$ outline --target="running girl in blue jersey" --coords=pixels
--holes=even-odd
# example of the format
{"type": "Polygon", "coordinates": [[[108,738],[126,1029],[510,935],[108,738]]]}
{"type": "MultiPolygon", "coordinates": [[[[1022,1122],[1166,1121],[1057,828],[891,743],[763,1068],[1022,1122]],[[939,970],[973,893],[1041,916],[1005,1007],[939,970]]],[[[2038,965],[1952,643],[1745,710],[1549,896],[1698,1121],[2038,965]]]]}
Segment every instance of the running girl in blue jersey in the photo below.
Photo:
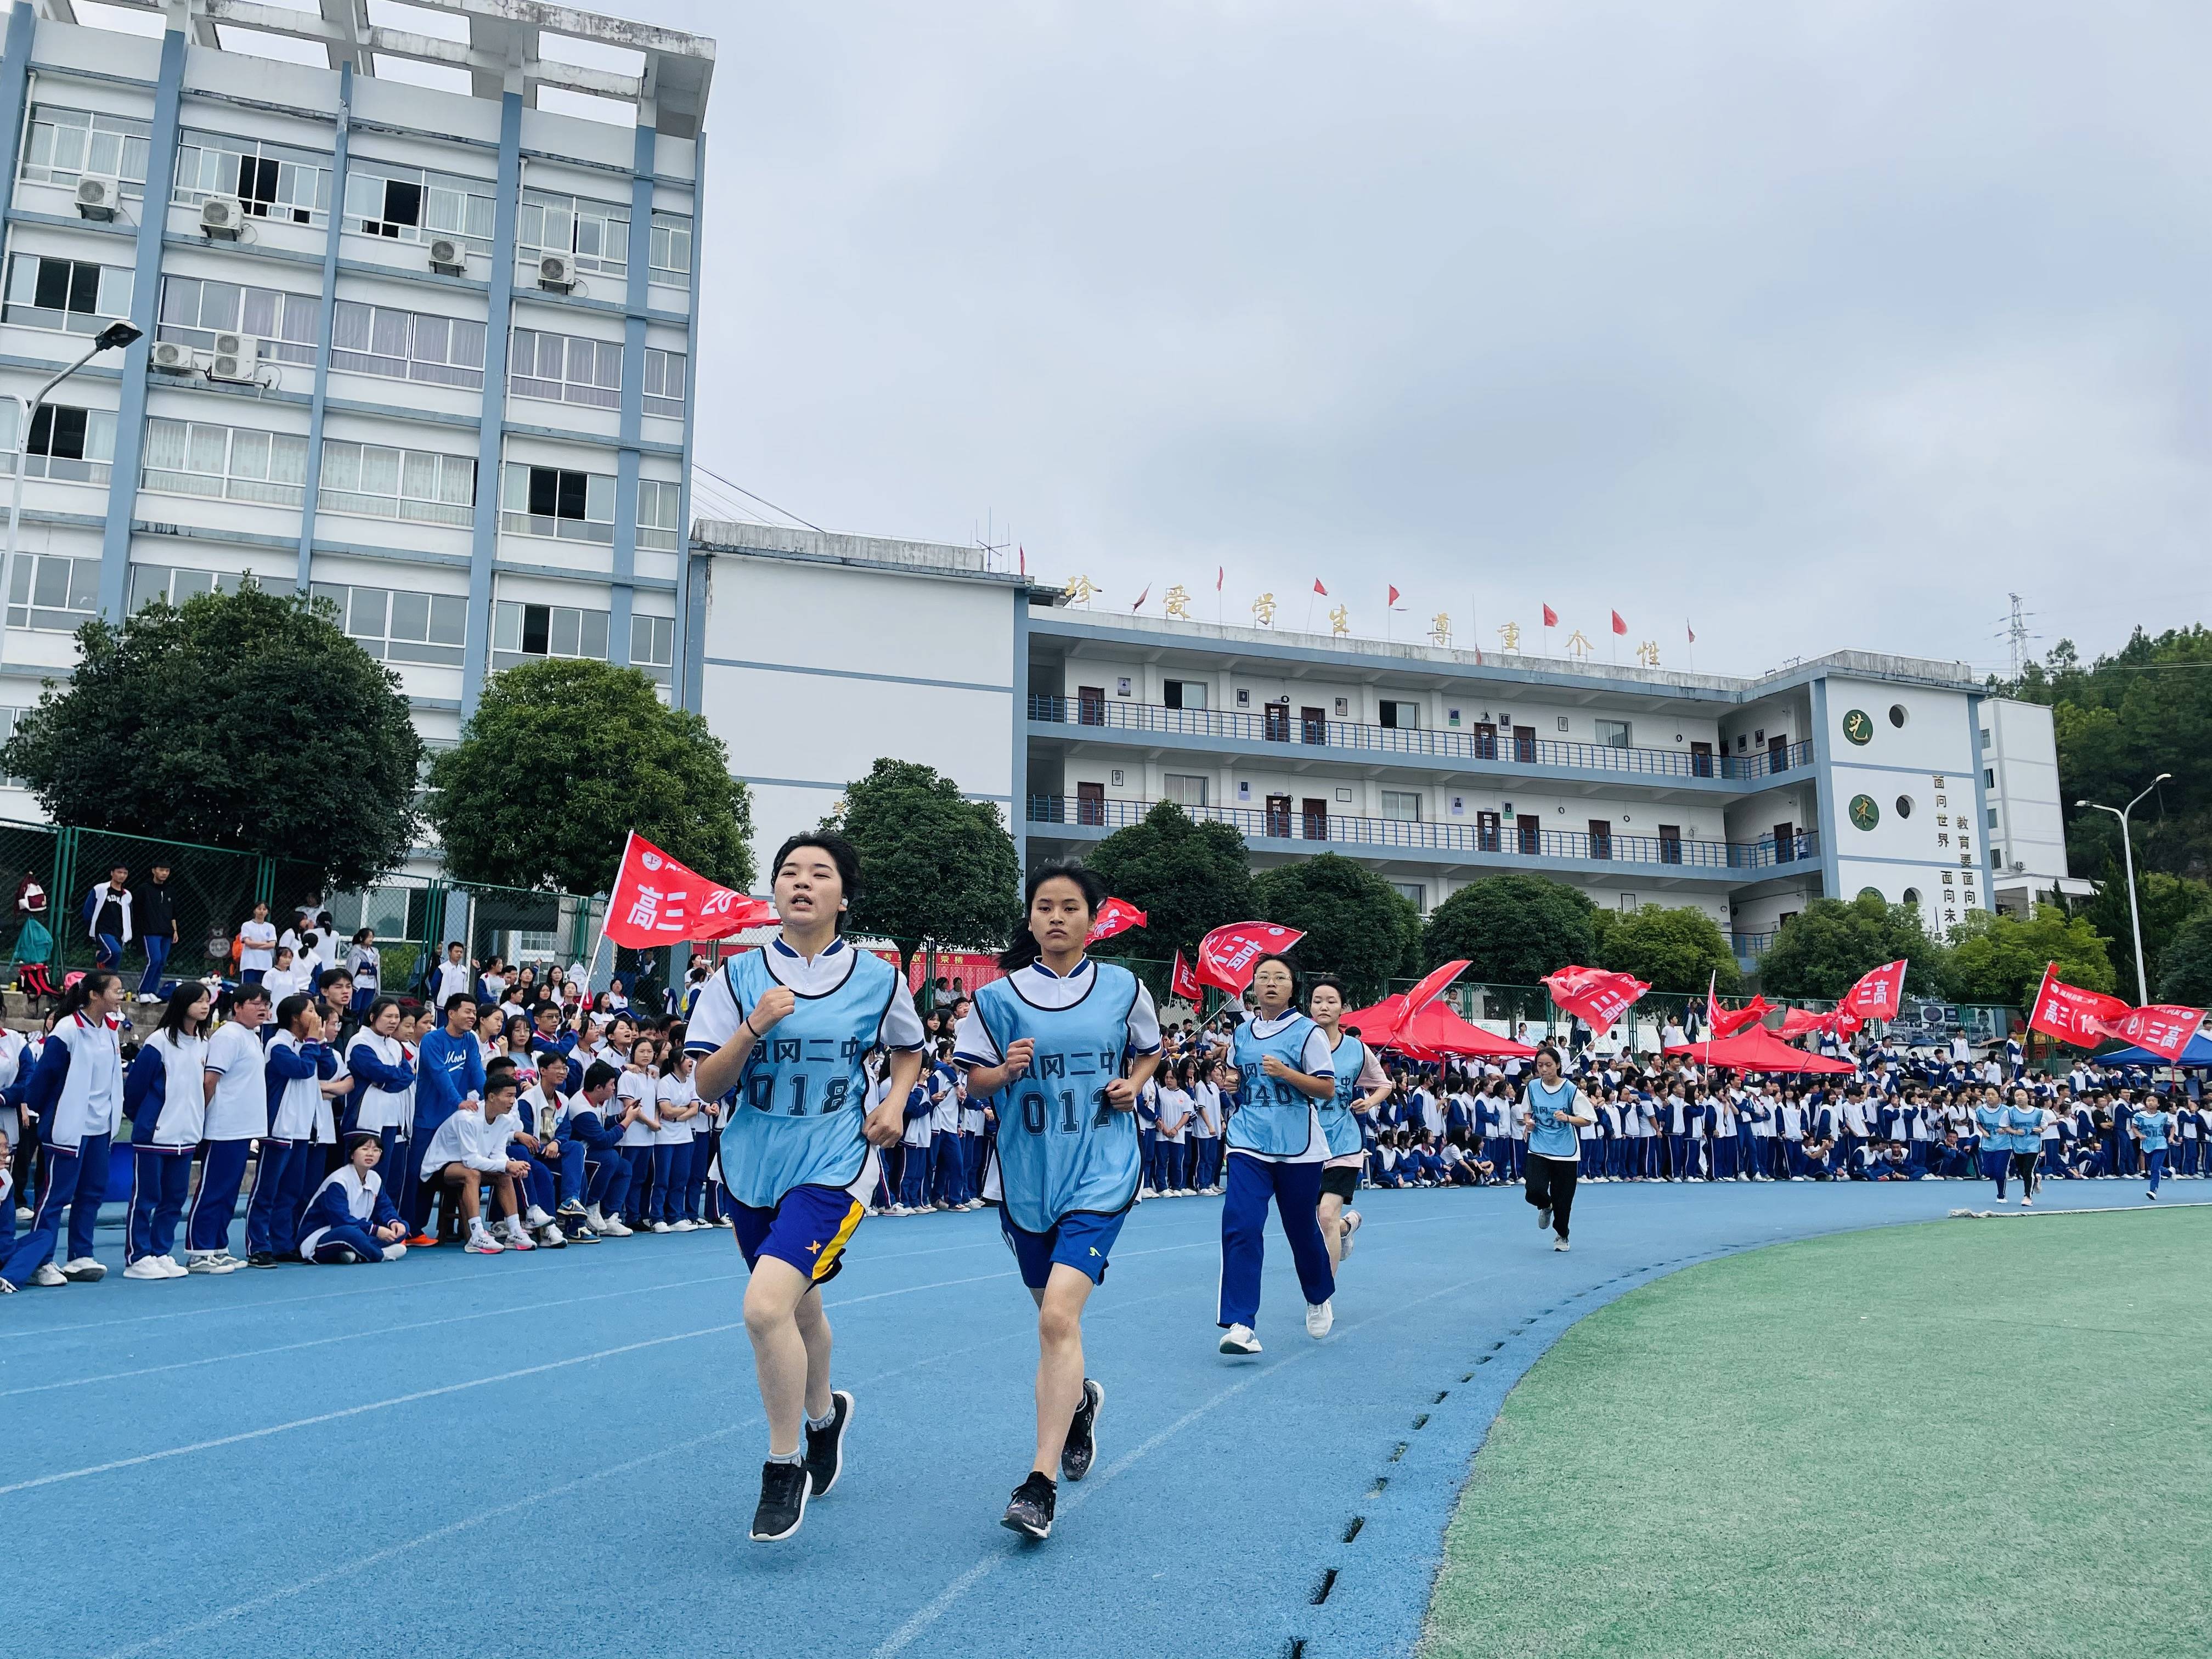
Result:
{"type": "Polygon", "coordinates": [[[857,855],[842,838],[827,833],[795,835],[779,849],[773,869],[781,933],[770,945],[728,961],[702,988],[686,1036],[699,1097],[712,1101],[735,1093],[720,1146],[722,1178],[733,1202],[734,1234],[751,1273],[744,1309],[771,1439],[750,1537],[766,1542],[791,1537],[800,1527],[808,1498],[827,1495],[842,1471],[843,1439],[854,1412],[853,1395],[830,1387],[831,1336],[818,1289],[836,1273],[877,1180],[878,1149],[899,1140],[904,1098],[921,1068],[923,1030],[904,980],[880,957],[854,950],[840,934],[842,918],[860,888],[857,855]],[[888,1052],[889,1104],[870,1112],[862,1057],[878,1045],[888,1052]]]}
{"type": "Polygon", "coordinates": [[[1317,1217],[1334,1269],[1350,1255],[1360,1221],[1359,1212],[1350,1207],[1366,1155],[1362,1118],[1389,1098],[1394,1087],[1360,1034],[1339,1029],[1345,1000],[1340,982],[1331,975],[1319,975],[1310,983],[1307,1004],[1310,1017],[1331,1044],[1335,1095],[1322,1107],[1321,1120],[1329,1153],[1323,1169],[1317,1217]]]}
{"type": "Polygon", "coordinates": [[[1317,1340],[1331,1329],[1334,1272],[1317,1217],[1328,1143],[1320,1122],[1320,1106],[1336,1096],[1330,1040],[1295,1006],[1297,978],[1286,958],[1270,955],[1258,960],[1251,983],[1257,1010],[1236,1029],[1231,1045],[1232,1079],[1239,1105],[1227,1126],[1228,1181],[1222,1219],[1222,1259],[1218,1323],[1224,1328],[1220,1352],[1249,1357],[1262,1351],[1255,1329],[1260,1301],[1265,1221],[1271,1198],[1291,1249],[1306,1303],[1306,1329],[1317,1340]]]}
{"type": "Polygon", "coordinates": [[[1080,1319],[1137,1192],[1143,1164],[1133,1107],[1162,1056],[1157,1012],[1150,994],[1127,968],[1088,958],[1085,941],[1106,892],[1098,877],[1078,865],[1042,866],[1026,883],[1028,928],[1000,958],[1006,976],[981,988],[955,1033],[955,1061],[966,1070],[970,1100],[988,1097],[999,1126],[983,1197],[999,1205],[1001,1230],[1038,1309],[1039,1362],[1036,1385],[1036,1433],[1032,1469],[1013,1494],[1001,1524],[1036,1540],[1049,1535],[1056,1502],[1055,1473],[1079,1481],[1092,1464],[1103,1389],[1085,1376],[1080,1319]]]}

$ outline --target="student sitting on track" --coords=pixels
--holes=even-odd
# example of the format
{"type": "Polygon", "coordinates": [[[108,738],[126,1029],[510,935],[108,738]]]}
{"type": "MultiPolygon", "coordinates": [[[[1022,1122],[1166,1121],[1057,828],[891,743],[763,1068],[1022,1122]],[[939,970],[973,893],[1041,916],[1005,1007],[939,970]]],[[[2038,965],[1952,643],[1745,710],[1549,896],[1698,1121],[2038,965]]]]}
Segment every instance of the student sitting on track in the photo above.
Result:
{"type": "Polygon", "coordinates": [[[396,1261],[405,1255],[405,1225],[385,1190],[376,1167],[381,1158],[380,1137],[375,1131],[357,1130],[346,1136],[346,1163],[326,1177],[312,1196],[302,1218],[299,1253],[303,1262],[335,1265],[396,1261]]]}
{"type": "MultiPolygon", "coordinates": [[[[610,1121],[605,1116],[615,1098],[623,1072],[605,1060],[593,1060],[586,1069],[581,1091],[572,1099],[563,1129],[569,1145],[583,1148],[586,1184],[570,1188],[568,1195],[581,1192],[586,1201],[582,1229],[595,1237],[629,1237],[631,1231],[621,1219],[621,1210],[629,1193],[629,1167],[621,1150],[624,1133],[634,1120],[635,1102],[627,1102],[610,1121]]],[[[573,1210],[566,1212],[566,1231],[574,1241],[580,1232],[573,1210]]]]}
{"type": "Polygon", "coordinates": [[[506,1249],[527,1250],[536,1248],[522,1224],[517,1199],[517,1181],[528,1174],[527,1164],[507,1157],[510,1124],[503,1121],[512,1110],[518,1093],[512,1069],[504,1068],[484,1082],[483,1106],[465,1101],[438,1127],[425,1148],[422,1158],[423,1181],[456,1188],[461,1215],[468,1230],[467,1253],[495,1254],[506,1249]],[[479,1187],[488,1177],[493,1187],[501,1234],[496,1237],[486,1224],[480,1209],[479,1187]]]}

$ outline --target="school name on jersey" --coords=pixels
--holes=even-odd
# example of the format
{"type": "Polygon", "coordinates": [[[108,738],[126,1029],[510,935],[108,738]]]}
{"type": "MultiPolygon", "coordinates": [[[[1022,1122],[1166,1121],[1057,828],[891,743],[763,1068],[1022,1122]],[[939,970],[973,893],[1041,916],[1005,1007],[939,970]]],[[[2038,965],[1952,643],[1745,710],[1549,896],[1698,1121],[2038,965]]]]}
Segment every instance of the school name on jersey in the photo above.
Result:
{"type": "Polygon", "coordinates": [[[1048,1052],[1037,1055],[1036,1076],[1042,1079],[1094,1075],[1103,1072],[1118,1073],[1121,1054],[1114,1051],[1100,1052],[1096,1066],[1091,1063],[1090,1054],[1086,1051],[1071,1054],[1060,1052],[1048,1052]]]}

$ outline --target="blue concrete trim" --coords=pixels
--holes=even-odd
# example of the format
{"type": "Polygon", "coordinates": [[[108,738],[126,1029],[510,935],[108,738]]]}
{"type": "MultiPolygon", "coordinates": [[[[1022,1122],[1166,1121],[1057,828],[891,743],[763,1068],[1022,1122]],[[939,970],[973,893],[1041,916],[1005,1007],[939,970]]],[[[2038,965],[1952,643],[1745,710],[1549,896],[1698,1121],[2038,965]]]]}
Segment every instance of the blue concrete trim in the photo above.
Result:
{"type": "Polygon", "coordinates": [[[1869,854],[1850,854],[1845,855],[1852,862],[1857,864],[1868,863],[1917,867],[1934,872],[1964,870],[1970,873],[1979,872],[1985,872],[1985,864],[1978,862],[1970,866],[1948,865],[1926,859],[1917,859],[1869,854]]]}
{"type": "Polygon", "coordinates": [[[416,408],[383,404],[331,396],[326,402],[327,410],[333,412],[355,413],[422,423],[445,425],[475,431],[480,430],[483,423],[477,416],[416,408]]]}
{"type": "MultiPolygon", "coordinates": [[[[33,62],[29,67],[40,75],[58,79],[72,79],[124,86],[143,90],[155,90],[159,85],[157,81],[72,65],[33,62]]],[[[15,50],[11,42],[9,49],[11,55],[15,50]]]]}
{"type": "MultiPolygon", "coordinates": [[[[509,420],[501,424],[506,435],[526,436],[584,446],[603,452],[612,443],[622,443],[619,434],[612,441],[605,434],[574,428],[529,424],[509,420]]],[[[633,447],[641,453],[657,454],[673,459],[682,456],[682,445],[639,438],[633,447]]],[[[518,397],[517,401],[532,401],[518,397]]]]}
{"type": "Polygon", "coordinates": [[[520,179],[520,143],[523,100],[517,91],[502,94],[496,204],[486,335],[483,414],[480,428],[477,486],[468,614],[465,638],[463,718],[472,714],[480,696],[488,660],[493,574],[497,556],[503,442],[501,430],[505,411],[520,179]]]}
{"type": "MultiPolygon", "coordinates": [[[[105,514],[77,514],[25,507],[20,514],[20,522],[23,524],[42,523],[48,525],[98,528],[106,523],[105,514]]],[[[19,557],[22,551],[19,547],[19,557]]]]}
{"type": "MultiPolygon", "coordinates": [[[[46,226],[70,230],[135,239],[137,234],[137,228],[124,222],[88,220],[77,216],[66,216],[25,209],[16,209],[9,216],[9,222],[46,226]]],[[[19,139],[21,118],[19,110],[15,135],[19,139]]]]}
{"type": "Polygon", "coordinates": [[[1909,767],[1856,760],[1846,755],[1839,754],[1834,757],[1832,764],[1836,770],[1867,770],[1913,776],[1924,780],[1938,774],[1936,769],[1927,767],[1909,767]]]}
{"type": "Polygon", "coordinates": [[[570,568],[529,564],[501,557],[495,561],[495,568],[499,572],[587,585],[604,590],[611,586],[621,590],[643,590],[674,593],[678,590],[675,579],[632,575],[611,580],[607,574],[570,568]]]}
{"type": "Polygon", "coordinates": [[[1976,803],[1974,823],[1977,844],[1977,869],[1984,878],[1978,884],[1982,894],[1980,908],[1994,908],[1993,881],[1997,873],[1990,862],[1990,833],[1988,825],[1988,805],[1984,774],[1988,766],[1979,737],[1985,697],[1978,694],[1967,696],[1968,732],[1967,736],[1976,803]]]}
{"type": "MultiPolygon", "coordinates": [[[[748,775],[731,773],[732,780],[751,786],[793,787],[842,793],[851,787],[850,782],[748,775]]],[[[963,791],[962,799],[1012,805],[1007,795],[963,791]]]]}
{"type": "Polygon", "coordinates": [[[1012,653],[1011,660],[1012,739],[1010,763],[1010,780],[1012,794],[1008,826],[1016,850],[1018,868],[1026,872],[1028,866],[1028,827],[1025,810],[1019,809],[1029,795],[1027,755],[1029,743],[1028,699],[1029,675],[1029,603],[1025,589],[1017,589],[1012,596],[1014,620],[1012,653]]]}
{"type": "Polygon", "coordinates": [[[649,123],[635,128],[626,277],[624,345],[619,395],[619,421],[613,573],[617,581],[611,596],[609,659],[623,666],[630,663],[631,590],[625,585],[635,574],[642,410],[643,362],[646,336],[647,266],[649,262],[655,130],[649,123]]]}
{"type": "Polygon", "coordinates": [[[676,626],[678,648],[672,690],[675,706],[696,713],[702,708],[705,641],[706,586],[711,564],[706,559],[693,559],[689,551],[692,521],[692,471],[696,445],[698,356],[698,327],[704,242],[697,232],[705,211],[707,133],[702,129],[696,137],[694,159],[695,179],[692,185],[693,265],[689,291],[689,313],[682,320],[685,339],[685,388],[679,521],[686,577],[678,592],[676,626]]]}
{"type": "MultiPolygon", "coordinates": [[[[63,361],[27,357],[14,354],[0,354],[0,368],[21,368],[43,376],[57,372],[66,365],[63,361]]],[[[113,380],[120,377],[118,369],[95,362],[78,369],[71,378],[113,380]]],[[[0,198],[0,228],[11,221],[7,218],[4,198],[0,198]]],[[[61,337],[81,339],[77,335],[61,337]]]]}
{"type": "Polygon", "coordinates": [[[1013,689],[1007,685],[860,672],[841,668],[824,668],[757,660],[718,658],[704,659],[704,665],[876,682],[1007,695],[1013,689]]]}
{"type": "Polygon", "coordinates": [[[309,427],[296,586],[304,592],[311,583],[332,345],[337,271],[345,197],[354,67],[350,58],[340,67],[339,104],[336,117],[331,190],[331,210],[328,217],[309,427]]]}
{"type": "Polygon", "coordinates": [[[1814,761],[1814,777],[1820,840],[1823,887],[1826,896],[1840,898],[1837,811],[1833,747],[1830,727],[1826,679],[1814,680],[1810,686],[1814,761]]]}
{"type": "Polygon", "coordinates": [[[131,320],[143,332],[125,355],[99,589],[100,614],[111,622],[121,620],[126,605],[133,507],[142,468],[148,391],[148,368],[156,310],[163,236],[168,212],[169,182],[174,178],[185,36],[173,27],[165,32],[150,130],[148,169],[149,189],[137,240],[131,320]]]}
{"type": "Polygon", "coordinates": [[[313,544],[313,552],[415,565],[465,569],[471,568],[472,560],[466,555],[425,552],[418,550],[393,548],[333,540],[318,536],[313,544]]]}

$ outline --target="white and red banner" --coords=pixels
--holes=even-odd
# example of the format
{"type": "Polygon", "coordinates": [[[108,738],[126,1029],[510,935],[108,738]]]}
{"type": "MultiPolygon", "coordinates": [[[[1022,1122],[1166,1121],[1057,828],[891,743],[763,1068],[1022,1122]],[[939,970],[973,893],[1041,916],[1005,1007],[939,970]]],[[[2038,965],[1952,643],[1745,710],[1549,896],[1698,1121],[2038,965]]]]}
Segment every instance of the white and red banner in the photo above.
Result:
{"type": "Polygon", "coordinates": [[[1571,964],[1542,979],[1557,1006],[1581,1018],[1596,1033],[1602,1034],[1651,988],[1627,974],[1571,964]]]}
{"type": "Polygon", "coordinates": [[[642,951],[680,941],[722,939],[749,928],[771,924],[775,919],[772,905],[705,878],[633,831],[629,836],[611,898],[604,929],[607,937],[623,947],[642,951]]]}
{"type": "Polygon", "coordinates": [[[1255,920],[1226,925],[1209,932],[1200,943],[1196,976],[1200,981],[1240,995],[1248,986],[1261,957],[1287,951],[1304,938],[1303,932],[1255,920]]]}
{"type": "Polygon", "coordinates": [[[1844,995],[1838,1006],[1862,1022],[1869,1019],[1895,1019],[1899,1009],[1908,961],[1900,958],[1873,970],[1861,978],[1844,995]]]}
{"type": "Polygon", "coordinates": [[[2151,1005],[2134,1009],[2119,1018],[2100,1023],[2103,1034],[2154,1053],[2169,1061],[2178,1061],[2197,1031],[2204,1018],[2204,1010],[2174,1005],[2151,1005]]]}
{"type": "Polygon", "coordinates": [[[1133,928],[1144,927],[1148,921],[1147,913],[1117,897],[1109,897],[1102,904],[1086,938],[1086,944],[1094,944],[1133,928]]]}
{"type": "Polygon", "coordinates": [[[2123,1020],[2132,1012],[2123,1000],[2068,984],[2055,977],[2056,963],[2048,963],[2029,1017],[2028,1026],[2077,1047],[2094,1048],[2109,1036],[2106,1026],[2123,1020]]]}
{"type": "Polygon", "coordinates": [[[1203,989],[1198,978],[1179,950],[1176,952],[1170,986],[1170,997],[1197,1006],[1202,998],[1203,989]]]}

